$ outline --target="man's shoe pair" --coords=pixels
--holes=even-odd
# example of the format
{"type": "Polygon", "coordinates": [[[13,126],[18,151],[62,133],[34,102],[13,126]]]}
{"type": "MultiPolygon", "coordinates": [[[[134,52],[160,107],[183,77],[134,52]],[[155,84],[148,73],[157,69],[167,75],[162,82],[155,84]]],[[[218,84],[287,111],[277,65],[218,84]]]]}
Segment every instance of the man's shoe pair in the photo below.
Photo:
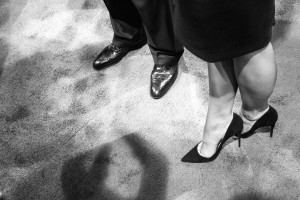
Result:
{"type": "MultiPolygon", "coordinates": [[[[151,76],[150,94],[154,99],[158,99],[165,95],[170,88],[173,84],[177,77],[178,71],[178,64],[168,65],[163,65],[155,64],[151,76]]],[[[129,46],[121,47],[115,44],[110,44],[104,48],[102,52],[98,55],[93,64],[94,69],[99,70],[106,68],[117,63],[130,51],[135,50],[140,48],[146,44],[146,41],[135,46],[129,46]]]]}

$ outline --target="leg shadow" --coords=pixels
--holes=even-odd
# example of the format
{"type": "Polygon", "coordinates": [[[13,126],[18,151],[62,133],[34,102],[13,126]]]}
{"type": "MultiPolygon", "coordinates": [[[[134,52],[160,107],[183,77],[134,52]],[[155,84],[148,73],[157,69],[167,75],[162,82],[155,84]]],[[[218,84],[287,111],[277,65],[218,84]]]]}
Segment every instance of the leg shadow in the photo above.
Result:
{"type": "MultiPolygon", "coordinates": [[[[63,167],[61,177],[63,192],[66,200],[90,200],[94,199],[109,200],[118,200],[133,199],[121,196],[111,189],[106,186],[105,182],[108,178],[109,174],[108,172],[110,165],[115,163],[112,154],[112,146],[116,147],[117,140],[116,142],[104,145],[100,149],[87,152],[68,160],[63,167]],[[89,162],[90,162],[91,168],[87,167],[89,162]]],[[[129,147],[132,151],[133,157],[137,159],[141,165],[142,171],[141,180],[139,190],[135,199],[138,200],[147,199],[164,200],[166,197],[166,189],[168,174],[167,160],[160,152],[136,134],[130,134],[121,138],[129,147]]],[[[121,150],[122,148],[115,147],[121,150]]]]}

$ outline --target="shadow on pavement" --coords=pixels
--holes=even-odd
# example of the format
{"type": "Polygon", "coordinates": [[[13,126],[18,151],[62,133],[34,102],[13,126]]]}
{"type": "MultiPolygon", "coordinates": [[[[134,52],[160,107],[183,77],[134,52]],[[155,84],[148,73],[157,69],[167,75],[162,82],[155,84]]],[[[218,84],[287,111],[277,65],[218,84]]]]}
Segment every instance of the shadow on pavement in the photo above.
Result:
{"type": "MultiPolygon", "coordinates": [[[[97,80],[88,82],[88,87],[82,87],[81,80],[91,76],[85,76],[86,69],[90,66],[86,65],[93,53],[93,47],[71,51],[66,51],[55,54],[49,51],[43,52],[39,52],[31,56],[19,59],[16,57],[15,61],[8,64],[0,81],[0,129],[0,176],[1,180],[0,185],[0,191],[5,190],[6,196],[13,196],[13,199],[31,199],[29,200],[39,199],[38,192],[43,190],[43,186],[46,184],[48,188],[45,194],[52,192],[47,183],[41,183],[36,180],[45,180],[40,178],[40,172],[44,166],[38,166],[44,163],[46,164],[56,158],[74,151],[73,146],[74,141],[70,140],[84,124],[79,122],[77,118],[86,113],[81,103],[76,101],[74,95],[79,95],[94,87],[104,95],[103,87],[99,87],[104,80],[103,76],[97,80]],[[70,107],[62,112],[57,108],[59,103],[63,98],[59,93],[59,81],[63,79],[74,79],[74,83],[64,91],[65,97],[70,97],[70,107]],[[58,94],[59,99],[50,99],[58,94]],[[25,172],[30,172],[28,176],[24,177],[25,172]],[[54,112],[51,116],[49,113],[54,112]]],[[[8,53],[6,42],[0,38],[0,60],[4,62],[8,53]]],[[[100,103],[103,99],[98,97],[97,99],[100,103]]]]}
{"type": "MultiPolygon", "coordinates": [[[[108,178],[108,173],[110,165],[116,164],[112,156],[112,148],[115,146],[116,142],[103,145],[100,149],[89,151],[75,157],[69,160],[64,164],[61,176],[62,185],[64,194],[66,200],[87,200],[89,199],[114,200],[133,199],[120,196],[105,185],[105,182],[108,178]],[[86,162],[92,158],[93,160],[91,167],[87,171],[86,162]]],[[[141,180],[139,190],[135,199],[137,200],[148,199],[162,200],[166,199],[166,187],[168,179],[168,168],[166,158],[159,152],[150,148],[148,143],[136,134],[130,134],[121,138],[129,147],[132,151],[133,157],[139,161],[142,169],[141,180]]],[[[120,151],[122,148],[115,147],[120,151]]],[[[117,165],[123,165],[122,162],[117,165]]],[[[115,189],[119,186],[115,186],[115,189]]]]}
{"type": "Polygon", "coordinates": [[[101,1],[97,0],[69,0],[68,5],[69,8],[74,9],[94,9],[98,8],[102,4],[101,1]]]}
{"type": "Polygon", "coordinates": [[[8,55],[8,51],[9,51],[7,43],[4,38],[0,38],[0,75],[1,77],[4,68],[4,64],[6,59],[8,55]]]}
{"type": "Polygon", "coordinates": [[[254,191],[250,191],[250,192],[243,193],[234,195],[233,197],[228,200],[279,200],[279,198],[268,195],[266,194],[262,194],[264,193],[254,191]]]}
{"type": "Polygon", "coordinates": [[[2,27],[9,19],[10,15],[8,5],[9,7],[9,0],[1,0],[0,3],[0,27],[2,27]]]}

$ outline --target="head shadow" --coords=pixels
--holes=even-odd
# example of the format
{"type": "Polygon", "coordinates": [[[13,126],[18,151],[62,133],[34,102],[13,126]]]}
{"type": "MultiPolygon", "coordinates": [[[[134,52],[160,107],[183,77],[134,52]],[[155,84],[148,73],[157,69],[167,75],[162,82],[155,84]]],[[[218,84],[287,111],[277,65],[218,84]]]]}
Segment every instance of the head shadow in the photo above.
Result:
{"type": "Polygon", "coordinates": [[[117,141],[103,145],[100,148],[85,152],[68,160],[64,163],[61,175],[61,179],[65,200],[77,200],[100,199],[120,200],[131,199],[122,196],[106,185],[106,182],[109,177],[109,168],[113,165],[118,165],[122,166],[122,162],[117,164],[114,158],[118,153],[113,150],[116,149],[119,151],[123,149],[118,144],[121,140],[131,149],[132,157],[140,163],[140,168],[142,168],[140,176],[141,177],[140,186],[136,188],[138,191],[135,199],[137,200],[151,198],[151,199],[164,200],[166,197],[166,188],[168,177],[168,166],[166,157],[160,152],[145,140],[141,138],[138,134],[134,133],[123,137],[117,141]]]}

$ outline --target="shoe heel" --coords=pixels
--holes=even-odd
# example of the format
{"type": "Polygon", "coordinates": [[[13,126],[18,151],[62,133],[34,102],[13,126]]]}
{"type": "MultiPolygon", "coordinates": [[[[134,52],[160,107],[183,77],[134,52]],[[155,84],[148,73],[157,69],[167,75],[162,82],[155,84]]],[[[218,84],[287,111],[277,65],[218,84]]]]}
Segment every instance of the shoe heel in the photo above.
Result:
{"type": "Polygon", "coordinates": [[[239,131],[238,134],[238,147],[241,147],[241,131],[239,131]]]}
{"type": "Polygon", "coordinates": [[[275,124],[273,124],[272,126],[271,124],[270,137],[274,136],[273,135],[273,129],[274,131],[275,124]]]}

